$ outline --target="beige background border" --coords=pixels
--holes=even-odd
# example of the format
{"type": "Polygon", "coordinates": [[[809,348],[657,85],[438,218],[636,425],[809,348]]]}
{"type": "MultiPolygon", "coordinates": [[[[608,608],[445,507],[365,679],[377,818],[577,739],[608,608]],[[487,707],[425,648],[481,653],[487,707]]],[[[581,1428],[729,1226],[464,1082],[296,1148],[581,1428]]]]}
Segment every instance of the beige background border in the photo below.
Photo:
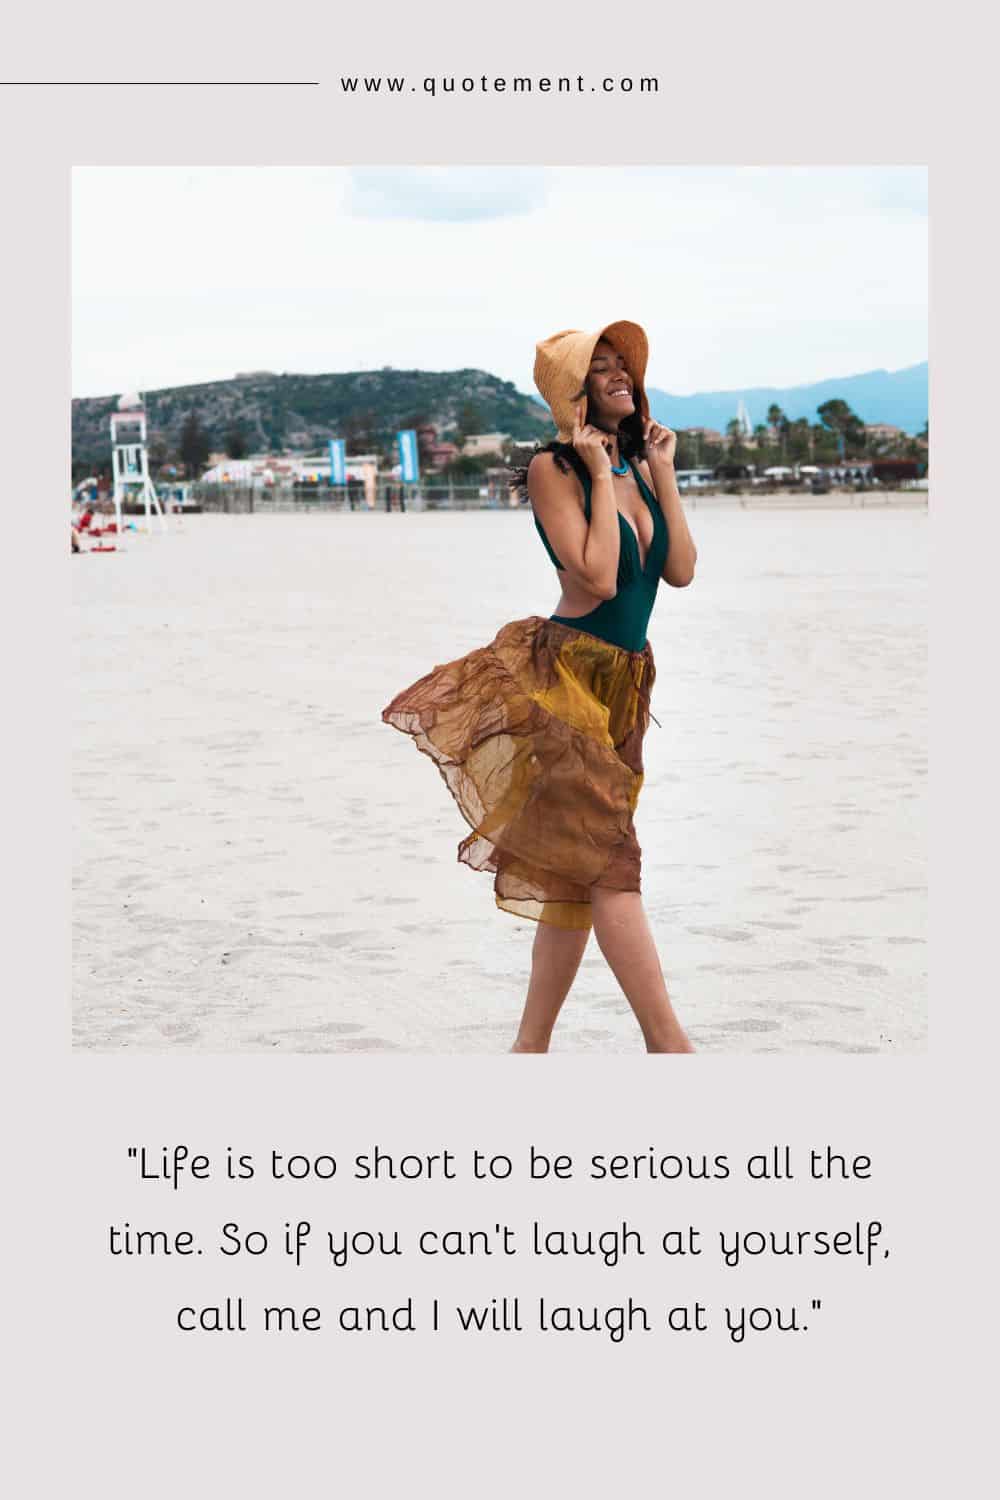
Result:
{"type": "MultiPolygon", "coordinates": [[[[329,88],[292,93],[0,90],[6,229],[0,245],[8,521],[4,601],[9,723],[5,744],[9,935],[6,950],[8,1337],[18,1392],[17,1494],[194,1495],[346,1492],[387,1497],[420,1481],[442,1495],[677,1489],[690,1497],[764,1486],[772,1496],[980,1493],[985,1456],[976,1360],[986,1287],[976,1238],[990,1191],[984,1149],[991,1050],[980,1030],[991,1009],[997,739],[992,715],[998,518],[982,456],[993,426],[991,171],[978,101],[992,96],[979,71],[991,54],[963,24],[962,5],[926,24],[909,5],[847,6],[836,18],[789,4],[760,13],[637,6],[626,16],[591,6],[549,19],[536,7],[510,5],[487,19],[477,40],[467,6],[358,21],[293,5],[265,17],[231,5],[180,5],[130,35],[107,5],[75,14],[55,36],[48,15],[31,14],[4,65],[9,77],[131,71],[129,52],[155,77],[198,64],[299,75],[305,57],[327,77],[344,68],[495,71],[602,69],[605,57],[658,58],[671,86],[655,101],[543,101],[403,99],[389,108],[348,106],[329,88]],[[62,507],[68,439],[68,188],[71,163],[406,161],[910,162],[931,164],[934,477],[930,516],[936,548],[933,1039],[926,1059],[717,1059],[683,1067],[647,1059],[553,1059],[512,1069],[509,1058],[71,1058],[68,1016],[67,567],[62,507]],[[346,1356],[330,1341],[263,1352],[257,1342],[184,1347],[158,1323],[151,1287],[110,1274],[99,1244],[106,1221],[138,1209],[119,1151],[131,1140],[342,1142],[425,1145],[448,1135],[511,1150],[531,1136],[572,1151],[594,1140],[732,1150],[780,1136],[871,1151],[879,1181],[823,1203],[796,1195],[797,1217],[878,1209],[897,1247],[890,1274],[824,1277],[822,1321],[794,1347],[555,1342],[356,1344],[346,1356]]],[[[509,1190],[503,1210],[530,1217],[539,1201],[509,1190]]],[[[288,1200],[258,1195],[254,1216],[284,1213],[288,1200]]],[[[599,1215],[602,1206],[580,1189],[573,1213],[599,1215]]],[[[630,1200],[637,1217],[662,1211],[645,1193],[630,1200]]],[[[670,1199],[674,1214],[696,1211],[688,1194],[670,1199]]],[[[468,1196],[462,1216],[495,1209],[468,1196]]]]}

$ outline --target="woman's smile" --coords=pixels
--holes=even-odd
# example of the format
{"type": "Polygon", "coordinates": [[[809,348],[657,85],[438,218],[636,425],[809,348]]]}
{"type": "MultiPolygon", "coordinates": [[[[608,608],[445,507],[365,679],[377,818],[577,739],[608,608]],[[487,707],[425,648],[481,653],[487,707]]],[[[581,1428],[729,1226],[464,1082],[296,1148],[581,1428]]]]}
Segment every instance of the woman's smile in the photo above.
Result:
{"type": "Polygon", "coordinates": [[[633,382],[625,366],[624,357],[612,348],[607,341],[601,340],[595,350],[590,367],[588,381],[591,398],[597,408],[605,410],[618,421],[635,411],[633,396],[633,382]]]}

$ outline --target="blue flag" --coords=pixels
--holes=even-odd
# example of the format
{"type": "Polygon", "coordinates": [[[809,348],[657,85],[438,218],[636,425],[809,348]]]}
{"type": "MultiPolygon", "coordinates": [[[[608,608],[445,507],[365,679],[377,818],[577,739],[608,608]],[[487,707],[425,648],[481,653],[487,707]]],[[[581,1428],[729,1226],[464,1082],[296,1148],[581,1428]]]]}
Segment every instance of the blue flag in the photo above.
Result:
{"type": "Polygon", "coordinates": [[[403,430],[398,433],[398,441],[401,465],[401,477],[403,482],[409,484],[419,483],[419,469],[417,437],[415,430],[403,430]]]}
{"type": "Polygon", "coordinates": [[[330,465],[330,485],[344,485],[346,481],[346,441],[341,439],[332,439],[329,443],[330,465]]]}

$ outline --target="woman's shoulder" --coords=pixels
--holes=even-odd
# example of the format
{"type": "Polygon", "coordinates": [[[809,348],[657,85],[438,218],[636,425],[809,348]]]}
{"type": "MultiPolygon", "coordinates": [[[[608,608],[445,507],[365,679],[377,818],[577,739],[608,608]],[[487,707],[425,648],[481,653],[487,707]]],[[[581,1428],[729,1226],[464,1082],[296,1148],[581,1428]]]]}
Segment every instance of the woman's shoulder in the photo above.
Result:
{"type": "Polygon", "coordinates": [[[536,475],[551,471],[555,466],[555,454],[552,448],[543,448],[535,451],[527,461],[527,472],[536,475]]]}
{"type": "Polygon", "coordinates": [[[572,450],[572,445],[554,441],[535,449],[530,458],[528,464],[528,468],[547,468],[566,465],[567,453],[572,450]]]}
{"type": "Polygon", "coordinates": [[[591,506],[590,487],[577,471],[577,466],[568,461],[557,451],[542,451],[536,455],[527,489],[528,497],[536,519],[551,527],[558,527],[564,518],[581,517],[589,522],[591,506]]]}
{"type": "Polygon", "coordinates": [[[569,500],[585,505],[585,481],[586,471],[572,445],[554,440],[544,446],[536,448],[524,464],[510,471],[511,487],[522,500],[526,498],[534,505],[539,500],[544,507],[569,500]]]}
{"type": "Polygon", "coordinates": [[[536,489],[540,485],[549,491],[553,490],[577,494],[582,479],[581,470],[582,466],[571,444],[554,443],[535,451],[527,466],[527,477],[536,489]]]}

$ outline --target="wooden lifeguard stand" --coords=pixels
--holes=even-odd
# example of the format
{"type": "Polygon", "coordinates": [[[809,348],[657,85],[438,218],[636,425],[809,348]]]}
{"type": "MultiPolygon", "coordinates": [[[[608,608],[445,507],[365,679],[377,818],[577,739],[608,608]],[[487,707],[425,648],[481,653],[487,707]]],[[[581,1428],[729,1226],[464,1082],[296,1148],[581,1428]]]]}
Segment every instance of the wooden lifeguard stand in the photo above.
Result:
{"type": "Polygon", "coordinates": [[[117,531],[117,542],[120,547],[124,536],[122,513],[122,502],[134,496],[144,501],[147,532],[151,531],[151,518],[154,511],[158,517],[161,531],[168,530],[163,508],[149,474],[147,440],[147,419],[144,405],[139,395],[125,392],[119,399],[117,409],[110,416],[113,471],[113,494],[117,531]]]}

